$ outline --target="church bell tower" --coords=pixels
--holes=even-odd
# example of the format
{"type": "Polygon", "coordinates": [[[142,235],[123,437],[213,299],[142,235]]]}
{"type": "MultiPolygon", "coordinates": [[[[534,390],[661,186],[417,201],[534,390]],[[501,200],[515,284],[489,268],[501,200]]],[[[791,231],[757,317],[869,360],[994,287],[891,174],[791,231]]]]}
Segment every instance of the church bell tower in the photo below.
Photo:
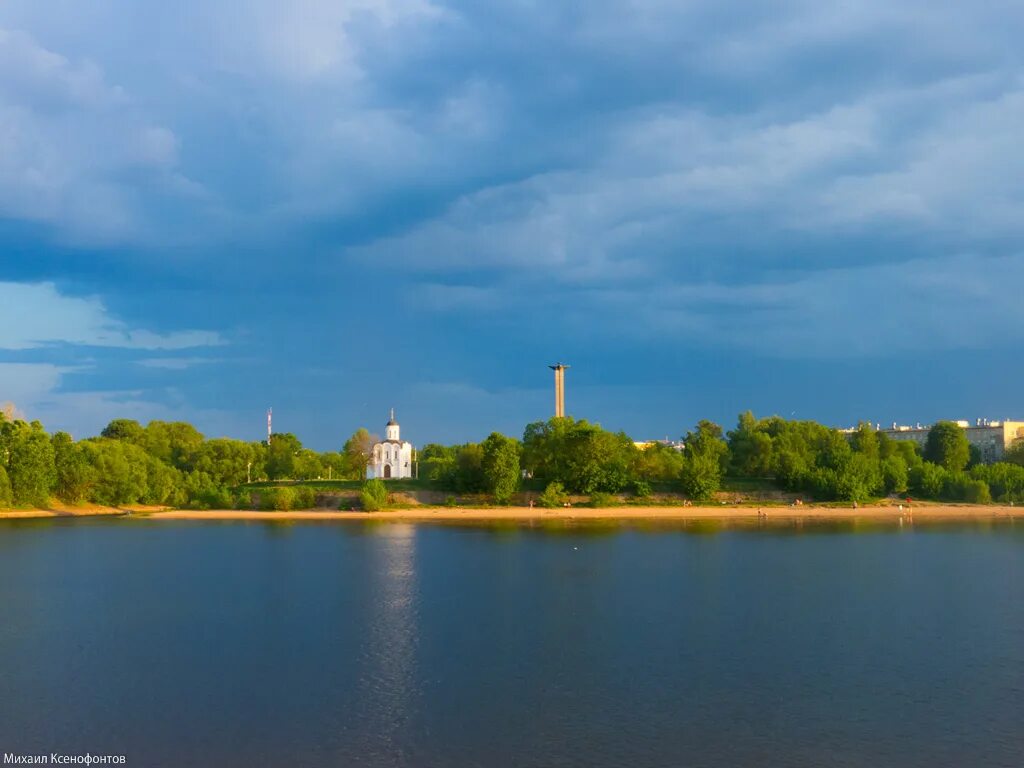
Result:
{"type": "Polygon", "coordinates": [[[391,441],[389,440],[400,441],[400,429],[399,425],[395,419],[394,410],[393,407],[390,412],[390,418],[385,429],[385,439],[391,441]]]}

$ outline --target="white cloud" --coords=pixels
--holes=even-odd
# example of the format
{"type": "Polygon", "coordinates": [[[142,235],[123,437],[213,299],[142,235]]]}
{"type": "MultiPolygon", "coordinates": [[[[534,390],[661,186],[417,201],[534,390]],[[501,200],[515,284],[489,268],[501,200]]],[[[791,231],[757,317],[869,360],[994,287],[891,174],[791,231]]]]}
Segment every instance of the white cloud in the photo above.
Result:
{"type": "Polygon", "coordinates": [[[139,115],[122,88],[108,83],[99,67],[89,60],[73,61],[43,47],[25,32],[0,29],[0,216],[54,225],[65,238],[76,242],[103,243],[143,237],[147,224],[146,195],[183,199],[196,195],[198,187],[178,172],[178,140],[172,131],[139,115]]]}
{"type": "Polygon", "coordinates": [[[292,81],[334,78],[351,84],[362,76],[362,68],[358,59],[359,47],[353,29],[372,24],[389,31],[401,25],[438,17],[443,11],[425,0],[298,0],[285,4],[268,0],[253,0],[240,9],[236,3],[218,10],[204,3],[192,4],[190,16],[198,23],[198,16],[213,17],[213,28],[219,35],[213,53],[221,67],[248,75],[254,71],[292,81]]]}
{"type": "Polygon", "coordinates": [[[886,168],[878,172],[848,173],[834,180],[821,200],[831,222],[865,226],[894,219],[919,223],[928,230],[986,237],[1024,233],[1024,193],[1019,182],[1024,172],[1024,154],[1020,150],[1020,128],[1024,123],[1024,80],[1011,89],[991,97],[973,98],[963,95],[906,143],[905,151],[886,168]]]}
{"type": "Polygon", "coordinates": [[[125,103],[126,97],[121,89],[107,85],[99,68],[92,62],[72,63],[62,56],[38,45],[30,35],[22,31],[0,29],[0,69],[3,73],[0,83],[0,94],[7,100],[48,111],[58,111],[77,108],[101,108],[125,103]]]}
{"type": "Polygon", "coordinates": [[[620,116],[605,154],[586,170],[553,172],[468,193],[438,217],[404,234],[350,250],[351,255],[368,260],[395,260],[425,272],[450,269],[537,270],[572,282],[643,277],[657,272],[655,262],[645,244],[674,229],[685,241],[687,229],[706,231],[703,216],[724,214],[738,216],[770,211],[805,226],[805,208],[841,165],[875,153],[877,116],[866,105],[833,108],[821,114],[786,123],[773,122],[771,115],[720,118],[670,108],[651,114],[620,116]]]}
{"type": "Polygon", "coordinates": [[[60,430],[68,431],[77,439],[96,435],[114,418],[132,418],[144,424],[153,419],[170,421],[183,420],[192,423],[209,437],[224,436],[246,437],[252,433],[252,424],[228,412],[212,409],[195,408],[181,401],[180,393],[164,391],[152,392],[133,390],[68,391],[63,386],[63,378],[73,370],[49,364],[35,363],[0,363],[0,403],[12,402],[24,418],[41,421],[50,433],[60,430]]]}
{"type": "Polygon", "coordinates": [[[902,262],[830,269],[753,284],[730,285],[713,282],[670,284],[644,291],[596,290],[586,296],[585,310],[615,312],[623,320],[612,333],[640,335],[698,344],[746,349],[768,357],[813,358],[888,357],[927,351],[977,349],[1024,341],[1024,308],[1015,291],[1006,289],[1024,282],[1024,254],[999,258],[962,255],[902,262]]]}
{"type": "Polygon", "coordinates": [[[65,369],[51,364],[23,363],[5,363],[0,363],[0,402],[13,402],[24,414],[27,404],[34,403],[39,394],[52,391],[56,388],[65,369]]]}
{"type": "Polygon", "coordinates": [[[0,282],[0,349],[25,350],[52,344],[66,344],[87,346],[174,350],[222,344],[223,340],[216,332],[191,330],[163,334],[131,327],[112,316],[100,300],[93,297],[80,298],[62,295],[52,283],[22,283],[0,282]]]}
{"type": "MultiPolygon", "coordinates": [[[[674,286],[693,306],[659,305],[657,317],[633,330],[744,345],[743,334],[761,330],[783,354],[828,354],[838,337],[857,347],[860,319],[844,303],[843,281],[889,280],[916,296],[902,269],[964,277],[960,252],[997,253],[986,242],[1000,238],[1014,254],[1024,233],[1024,160],[1017,135],[1024,120],[1024,74],[1018,45],[1024,14],[1013,4],[940,6],[920,0],[832,5],[798,0],[725,6],[709,2],[597,2],[577,13],[529,2],[451,9],[439,0],[304,0],[290,5],[258,0],[213,7],[192,0],[126,20],[118,3],[62,4],[58,13],[28,0],[13,0],[0,16],[34,31],[0,36],[0,215],[53,223],[81,237],[129,237],[145,228],[138,178],[156,179],[175,194],[188,194],[182,158],[212,156],[225,193],[222,212],[250,242],[310,226],[313,251],[335,235],[362,243],[344,254],[425,281],[404,291],[427,308],[483,315],[544,284],[561,290],[568,318],[598,292],[622,297],[624,313],[638,316],[674,286]],[[765,270],[805,269],[785,247],[815,245],[872,238],[883,243],[870,260],[852,246],[830,250],[832,269],[782,281],[765,270]],[[147,47],[146,56],[135,56],[143,89],[115,86],[131,80],[111,39],[147,47]],[[934,256],[909,268],[899,237],[934,256]],[[90,50],[59,29],[90,29],[90,50]],[[848,326],[826,323],[830,311],[848,326]]],[[[905,326],[882,312],[878,329],[894,328],[895,346],[972,344],[922,306],[905,326]]],[[[88,338],[135,347],[187,346],[214,340],[201,333],[161,336],[93,320],[88,338]]],[[[976,308],[975,332],[989,332],[991,305],[976,308]]],[[[979,269],[1011,269],[1015,256],[976,262],[979,269]]],[[[22,345],[41,343],[19,330],[6,332],[22,345]]]]}

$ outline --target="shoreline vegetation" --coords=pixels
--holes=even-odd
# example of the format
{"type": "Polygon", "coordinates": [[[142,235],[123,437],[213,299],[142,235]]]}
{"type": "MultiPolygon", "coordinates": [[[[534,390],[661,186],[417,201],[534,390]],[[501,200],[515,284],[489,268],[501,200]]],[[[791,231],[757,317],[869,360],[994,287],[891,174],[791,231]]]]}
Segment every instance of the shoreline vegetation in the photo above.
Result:
{"type": "Polygon", "coordinates": [[[704,419],[679,441],[635,442],[630,436],[569,416],[526,424],[521,440],[494,432],[478,443],[424,445],[410,469],[415,478],[366,480],[377,438],[361,427],[338,450],[319,453],[304,447],[296,436],[282,432],[260,442],[206,437],[188,423],[115,419],[98,436],[77,440],[65,432],[47,433],[43,425],[0,413],[0,511],[0,518],[77,517],[96,515],[178,515],[207,512],[221,519],[306,519],[369,519],[368,514],[409,519],[677,518],[756,516],[758,504],[769,517],[787,509],[796,517],[894,514],[913,500],[916,509],[979,509],[969,516],[1003,514],[1024,503],[1024,437],[1008,447],[998,463],[988,464],[960,426],[948,421],[932,425],[925,444],[893,439],[866,422],[846,432],[811,421],[761,418],[745,411],[731,431],[704,419]]]}
{"type": "Polygon", "coordinates": [[[992,519],[1012,519],[1024,517],[1024,506],[981,504],[954,504],[915,502],[911,505],[886,504],[846,506],[830,504],[763,504],[684,506],[616,506],[599,508],[582,506],[551,508],[513,506],[501,507],[480,507],[416,506],[376,511],[344,511],[328,508],[300,510],[173,509],[141,506],[123,508],[95,506],[0,510],[0,520],[123,517],[157,520],[241,521],[318,521],[467,522],[480,523],[493,522],[558,520],[567,521],[647,521],[730,520],[771,521],[844,520],[857,519],[883,521],[962,521],[992,519]]]}

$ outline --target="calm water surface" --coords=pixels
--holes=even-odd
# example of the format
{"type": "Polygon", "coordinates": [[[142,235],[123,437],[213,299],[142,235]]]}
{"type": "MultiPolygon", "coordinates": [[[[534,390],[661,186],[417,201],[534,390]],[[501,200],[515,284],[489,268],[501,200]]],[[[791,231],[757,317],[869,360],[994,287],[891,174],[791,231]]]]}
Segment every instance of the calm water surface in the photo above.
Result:
{"type": "Polygon", "coordinates": [[[1019,766],[1024,764],[1024,524],[859,529],[851,525],[754,529],[703,526],[590,529],[334,524],[203,523],[114,520],[0,524],[0,752],[121,753],[135,766],[682,766],[1019,766]]]}

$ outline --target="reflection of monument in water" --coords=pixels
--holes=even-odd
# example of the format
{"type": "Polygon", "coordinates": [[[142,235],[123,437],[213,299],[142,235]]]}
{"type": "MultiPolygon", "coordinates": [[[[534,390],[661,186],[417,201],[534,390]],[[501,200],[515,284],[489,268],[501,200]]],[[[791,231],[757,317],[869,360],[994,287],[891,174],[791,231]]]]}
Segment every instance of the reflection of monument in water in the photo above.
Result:
{"type": "Polygon", "coordinates": [[[372,743],[368,748],[386,750],[380,757],[393,761],[401,749],[408,722],[414,715],[417,707],[416,665],[415,652],[418,634],[415,560],[416,526],[403,523],[388,523],[371,529],[372,560],[368,563],[371,601],[366,623],[367,630],[362,665],[366,672],[362,683],[368,687],[364,694],[372,724],[372,743]]]}

